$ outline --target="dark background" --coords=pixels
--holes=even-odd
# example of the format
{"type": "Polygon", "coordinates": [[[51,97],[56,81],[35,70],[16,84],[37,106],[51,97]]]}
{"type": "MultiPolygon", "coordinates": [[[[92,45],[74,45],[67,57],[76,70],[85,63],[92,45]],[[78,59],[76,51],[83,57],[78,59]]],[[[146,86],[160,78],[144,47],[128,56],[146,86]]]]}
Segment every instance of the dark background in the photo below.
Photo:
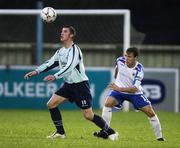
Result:
{"type": "MultiPolygon", "coordinates": [[[[142,44],[161,44],[176,45],[180,44],[180,35],[179,37],[180,31],[180,0],[48,0],[50,1],[44,0],[44,6],[50,6],[56,9],[131,9],[131,20],[132,24],[136,30],[140,32],[145,33],[145,38],[142,44]]],[[[35,9],[36,7],[37,0],[0,0],[0,9],[35,9]]]]}

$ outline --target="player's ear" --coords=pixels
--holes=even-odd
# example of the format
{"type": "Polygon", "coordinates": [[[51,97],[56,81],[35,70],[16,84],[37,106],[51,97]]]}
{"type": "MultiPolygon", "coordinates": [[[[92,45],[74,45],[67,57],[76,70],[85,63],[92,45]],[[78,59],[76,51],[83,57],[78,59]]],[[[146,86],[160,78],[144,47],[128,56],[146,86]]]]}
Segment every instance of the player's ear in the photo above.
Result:
{"type": "Polygon", "coordinates": [[[72,39],[74,35],[72,34],[70,34],[70,36],[72,39]]]}

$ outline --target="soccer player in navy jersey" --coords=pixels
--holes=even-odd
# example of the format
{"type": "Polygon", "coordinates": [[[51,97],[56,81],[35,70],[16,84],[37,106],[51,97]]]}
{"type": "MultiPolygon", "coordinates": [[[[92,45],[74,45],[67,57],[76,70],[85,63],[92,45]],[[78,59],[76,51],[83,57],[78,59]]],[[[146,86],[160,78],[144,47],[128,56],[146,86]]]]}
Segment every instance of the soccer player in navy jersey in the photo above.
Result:
{"type": "Polygon", "coordinates": [[[58,108],[58,104],[59,105],[66,101],[73,102],[80,108],[84,117],[88,120],[94,123],[104,131],[103,135],[100,137],[106,139],[109,137],[113,136],[118,137],[118,133],[108,126],[108,124],[99,116],[93,113],[92,108],[92,98],[89,85],[88,78],[85,73],[85,70],[83,62],[83,58],[82,53],[79,47],[73,41],[76,33],[75,29],[71,26],[64,26],[61,31],[60,38],[61,43],[62,41],[63,47],[56,51],[56,53],[46,62],[38,67],[34,71],[28,72],[23,78],[27,79],[31,77],[47,71],[55,67],[59,67],[59,71],[53,75],[49,75],[44,78],[44,81],[52,81],[57,80],[63,78],[64,82],[63,86],[58,89],[51,97],[47,104],[48,109],[49,109],[52,120],[57,130],[51,135],[46,138],[66,138],[65,130],[64,129],[61,114],[58,108]]]}
{"type": "MultiPolygon", "coordinates": [[[[147,98],[143,93],[142,89],[141,82],[144,76],[144,70],[142,64],[137,61],[138,55],[138,49],[134,47],[132,48],[128,48],[126,51],[126,56],[117,58],[114,78],[115,76],[115,82],[110,84],[109,87],[111,90],[109,94],[107,95],[104,107],[103,106],[102,116],[109,126],[112,118],[112,113],[113,107],[117,108],[122,106],[122,104],[125,100],[131,102],[135,108],[136,109],[140,110],[146,114],[154,131],[157,140],[160,141],[165,141],[162,134],[160,121],[159,120],[152,107],[150,102],[147,98]]],[[[96,135],[101,135],[102,131],[98,132],[96,132],[96,135]]]]}

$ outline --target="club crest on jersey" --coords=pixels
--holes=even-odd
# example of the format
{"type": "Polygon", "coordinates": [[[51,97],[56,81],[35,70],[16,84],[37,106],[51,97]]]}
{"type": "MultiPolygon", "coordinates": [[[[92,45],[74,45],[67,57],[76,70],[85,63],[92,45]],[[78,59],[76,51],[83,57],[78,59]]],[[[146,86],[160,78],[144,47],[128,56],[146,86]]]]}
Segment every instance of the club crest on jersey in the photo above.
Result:
{"type": "Polygon", "coordinates": [[[67,62],[61,62],[62,67],[65,67],[66,63],[67,62]]]}

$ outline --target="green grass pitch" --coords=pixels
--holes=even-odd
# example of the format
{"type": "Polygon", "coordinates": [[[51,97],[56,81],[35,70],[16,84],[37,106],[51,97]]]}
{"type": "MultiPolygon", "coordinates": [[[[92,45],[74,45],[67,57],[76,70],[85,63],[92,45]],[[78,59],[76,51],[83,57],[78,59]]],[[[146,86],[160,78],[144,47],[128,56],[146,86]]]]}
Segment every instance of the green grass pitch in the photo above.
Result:
{"type": "MultiPolygon", "coordinates": [[[[132,148],[145,148],[143,147],[152,148],[171,148],[180,147],[180,113],[161,112],[157,112],[162,125],[163,132],[167,141],[163,142],[156,141],[154,134],[151,128],[148,120],[146,116],[141,112],[115,112],[113,115],[112,127],[118,131],[120,135],[119,141],[113,141],[101,139],[97,138],[92,135],[93,132],[99,130],[94,124],[85,120],[79,110],[62,110],[62,115],[67,137],[66,139],[46,139],[47,135],[52,133],[55,129],[51,121],[49,113],[47,110],[0,110],[0,148],[65,148],[119,148],[123,147],[132,148]]],[[[96,110],[94,112],[100,115],[102,111],[96,110]]]]}

